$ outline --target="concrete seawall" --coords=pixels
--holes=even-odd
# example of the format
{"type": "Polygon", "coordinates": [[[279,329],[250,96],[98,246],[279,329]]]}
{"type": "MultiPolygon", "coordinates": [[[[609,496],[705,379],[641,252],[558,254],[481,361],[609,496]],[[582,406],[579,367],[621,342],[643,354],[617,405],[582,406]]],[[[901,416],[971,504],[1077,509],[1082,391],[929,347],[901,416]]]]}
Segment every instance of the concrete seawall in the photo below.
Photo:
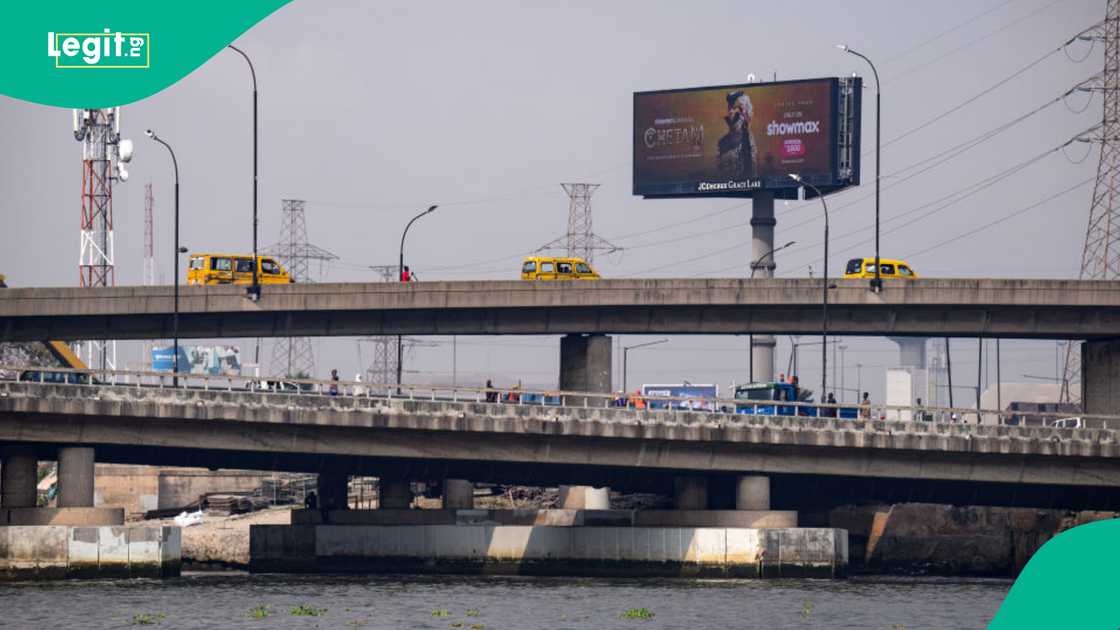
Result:
{"type": "Polygon", "coordinates": [[[0,528],[0,580],[77,578],[140,577],[158,578],[178,576],[180,571],[180,531],[178,527],[125,527],[9,526],[0,528]]]}
{"type": "Polygon", "coordinates": [[[250,528],[250,570],[254,572],[378,572],[568,575],[624,575],[714,577],[843,577],[847,568],[847,532],[837,528],[771,528],[573,527],[484,525],[427,525],[409,526],[343,525],[260,525],[250,528]]]}

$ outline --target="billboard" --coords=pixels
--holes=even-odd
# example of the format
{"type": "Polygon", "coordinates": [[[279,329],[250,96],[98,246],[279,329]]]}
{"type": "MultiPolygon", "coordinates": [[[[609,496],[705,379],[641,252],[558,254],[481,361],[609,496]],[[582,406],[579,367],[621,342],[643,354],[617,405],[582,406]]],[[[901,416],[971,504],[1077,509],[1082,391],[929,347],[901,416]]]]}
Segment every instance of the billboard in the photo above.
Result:
{"type": "Polygon", "coordinates": [[[788,177],[793,172],[825,193],[859,183],[859,136],[861,79],[856,77],[817,79],[634,93],[633,194],[649,197],[682,196],[750,196],[760,190],[771,190],[779,198],[796,198],[797,183],[788,177]]]}
{"type": "Polygon", "coordinates": [[[660,397],[683,398],[687,400],[676,400],[672,401],[660,400],[648,400],[647,405],[651,409],[703,410],[716,411],[714,400],[718,398],[718,386],[711,384],[643,384],[641,389],[643,397],[660,397]]]}
{"type": "MultiPolygon", "coordinates": [[[[241,374],[240,349],[236,346],[180,346],[178,360],[179,372],[185,374],[231,375],[236,376],[241,374]]],[[[152,372],[173,372],[173,363],[174,347],[168,347],[156,347],[151,350],[152,372]]]]}

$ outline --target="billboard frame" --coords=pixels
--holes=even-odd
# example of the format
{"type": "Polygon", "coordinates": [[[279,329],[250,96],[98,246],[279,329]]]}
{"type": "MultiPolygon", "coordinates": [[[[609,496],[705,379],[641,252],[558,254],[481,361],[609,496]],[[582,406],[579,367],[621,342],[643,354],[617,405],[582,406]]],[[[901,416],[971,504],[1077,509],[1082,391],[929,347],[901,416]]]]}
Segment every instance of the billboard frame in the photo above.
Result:
{"type": "MultiPolygon", "coordinates": [[[[828,143],[833,167],[828,177],[812,174],[802,174],[804,181],[819,188],[824,195],[860,184],[860,141],[862,129],[862,78],[854,75],[849,77],[825,77],[767,82],[753,82],[633,92],[632,111],[632,153],[636,153],[633,139],[637,137],[636,116],[639,97],[714,90],[724,90],[824,82],[829,82],[831,95],[829,114],[835,125],[828,143]]],[[[632,194],[648,199],[695,198],[751,198],[760,192],[769,192],[779,199],[797,199],[801,184],[790,179],[788,185],[766,186],[736,191],[688,192],[651,192],[647,190],[639,191],[638,162],[635,158],[632,162],[632,194]]],[[[805,187],[804,193],[807,199],[816,196],[812,189],[805,187]]]]}

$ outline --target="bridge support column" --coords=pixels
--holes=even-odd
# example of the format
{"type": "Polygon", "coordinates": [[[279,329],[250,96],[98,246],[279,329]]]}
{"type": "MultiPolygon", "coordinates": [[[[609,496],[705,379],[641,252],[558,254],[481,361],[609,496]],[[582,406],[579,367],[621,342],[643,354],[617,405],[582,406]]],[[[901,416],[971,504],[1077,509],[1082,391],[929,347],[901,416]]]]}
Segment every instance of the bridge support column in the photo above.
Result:
{"type": "Polygon", "coordinates": [[[379,478],[379,508],[384,509],[409,509],[413,498],[410,482],[406,480],[379,478]]]}
{"type": "MultiPolygon", "coordinates": [[[[612,389],[611,372],[612,358],[611,337],[603,335],[568,334],[561,338],[559,387],[563,391],[610,393],[612,389]]],[[[560,502],[563,509],[609,509],[609,487],[598,488],[587,486],[560,486],[560,502]]],[[[564,402],[570,405],[588,405],[605,406],[609,404],[609,399],[569,399],[564,402]]]]}
{"type": "Polygon", "coordinates": [[[1082,343],[1082,368],[1081,372],[1083,409],[1086,414],[1101,414],[1105,415],[1120,414],[1120,340],[1110,340],[1108,341],[1087,341],[1082,343]]]}
{"type": "Polygon", "coordinates": [[[474,483],[468,480],[456,479],[443,479],[443,509],[474,509],[474,483]]]}
{"type": "MultiPolygon", "coordinates": [[[[774,212],[774,194],[768,191],[756,191],[752,197],[752,215],[750,221],[752,233],[751,278],[773,278],[776,265],[773,254],[775,249],[774,234],[776,223],[774,212]]],[[[751,372],[750,377],[752,382],[772,382],[775,378],[774,349],[776,345],[774,337],[769,335],[753,335],[751,341],[750,358],[751,372]]]]}
{"type": "Polygon", "coordinates": [[[682,510],[708,510],[708,479],[703,476],[679,476],[674,478],[674,502],[677,509],[682,510]]]}
{"type": "Polygon", "coordinates": [[[90,447],[63,447],[58,449],[58,507],[94,507],[94,482],[95,456],[94,449],[90,447]]]}
{"type": "Polygon", "coordinates": [[[0,507],[7,508],[24,508],[37,507],[37,459],[34,449],[26,446],[14,446],[3,448],[0,466],[0,507]]]}
{"type": "Polygon", "coordinates": [[[560,508],[565,509],[610,510],[609,488],[605,487],[579,486],[569,486],[561,485],[559,489],[560,508]]]}
{"type": "Polygon", "coordinates": [[[348,509],[348,485],[349,479],[348,475],[333,471],[319,473],[317,483],[318,505],[320,509],[333,510],[343,510],[348,509]]]}
{"type": "Polygon", "coordinates": [[[740,476],[736,481],[736,510],[770,510],[770,481],[768,476],[740,476]]]}

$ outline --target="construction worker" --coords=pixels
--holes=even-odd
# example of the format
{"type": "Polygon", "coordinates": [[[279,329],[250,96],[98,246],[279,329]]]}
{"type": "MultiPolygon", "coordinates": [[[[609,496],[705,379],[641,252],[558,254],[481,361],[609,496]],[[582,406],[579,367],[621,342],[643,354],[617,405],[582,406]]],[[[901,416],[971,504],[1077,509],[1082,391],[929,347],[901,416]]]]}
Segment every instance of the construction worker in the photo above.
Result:
{"type": "Polygon", "coordinates": [[[644,410],[646,407],[646,401],[642,398],[640,389],[634,392],[630,397],[628,402],[630,407],[637,410],[644,410]]]}

